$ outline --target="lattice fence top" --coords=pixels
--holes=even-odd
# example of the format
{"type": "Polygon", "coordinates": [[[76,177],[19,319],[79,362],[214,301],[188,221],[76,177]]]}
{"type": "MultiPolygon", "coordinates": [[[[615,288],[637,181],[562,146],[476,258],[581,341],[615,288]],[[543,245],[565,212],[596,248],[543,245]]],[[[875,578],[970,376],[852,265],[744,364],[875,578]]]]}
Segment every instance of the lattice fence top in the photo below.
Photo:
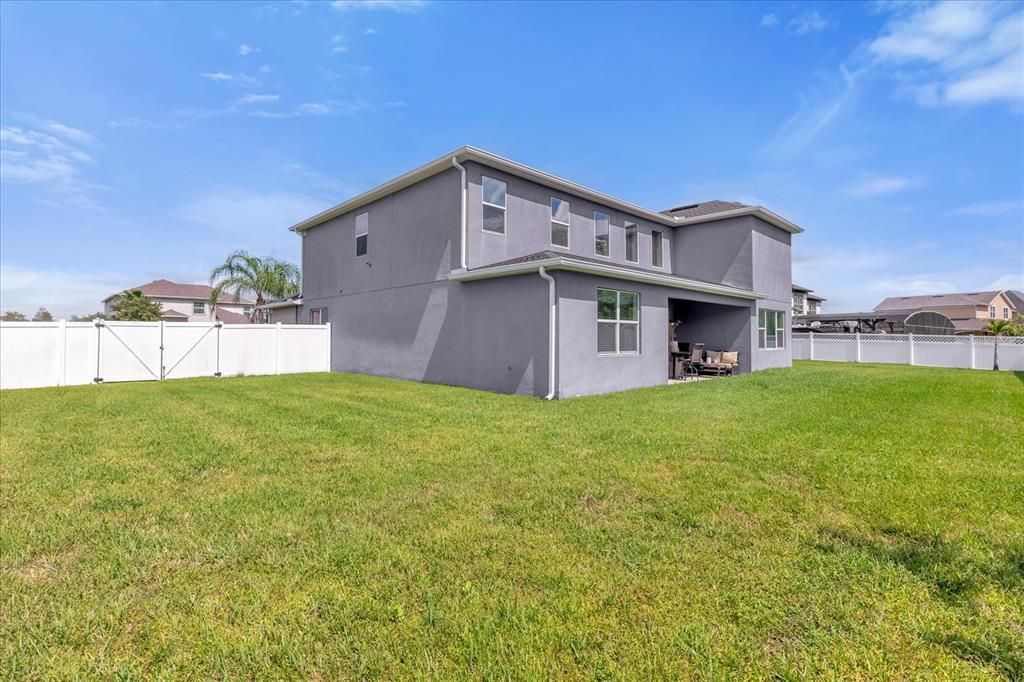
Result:
{"type": "MultiPolygon", "coordinates": [[[[902,334],[874,334],[870,335],[861,335],[861,343],[884,342],[895,342],[906,343],[908,340],[908,335],[902,334]]],[[[917,336],[915,336],[915,341],[917,340],[917,336]]]]}
{"type": "MultiPolygon", "coordinates": [[[[940,335],[933,335],[913,334],[914,344],[921,343],[958,344],[969,345],[972,339],[976,345],[989,346],[994,345],[996,338],[992,336],[940,335]]],[[[848,333],[825,333],[793,332],[794,341],[805,341],[810,339],[828,341],[844,341],[852,343],[856,340],[856,334],[848,333]]],[[[907,343],[910,337],[908,334],[860,334],[860,343],[891,342],[907,343]]],[[[1024,336],[999,336],[999,345],[1016,346],[1024,345],[1024,336]]]]}

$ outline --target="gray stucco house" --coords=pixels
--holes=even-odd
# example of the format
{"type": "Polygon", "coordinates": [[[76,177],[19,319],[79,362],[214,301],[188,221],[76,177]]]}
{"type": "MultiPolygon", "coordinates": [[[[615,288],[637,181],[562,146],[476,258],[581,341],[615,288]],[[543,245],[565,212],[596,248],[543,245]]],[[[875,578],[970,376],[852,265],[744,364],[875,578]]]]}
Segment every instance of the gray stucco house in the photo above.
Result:
{"type": "Polygon", "coordinates": [[[671,322],[678,342],[704,343],[708,349],[739,351],[740,372],[790,366],[791,239],[800,227],[761,207],[715,201],[656,212],[473,147],[463,147],[291,227],[302,236],[303,296],[297,319],[332,323],[332,369],[553,398],[585,395],[662,384],[668,380],[671,322]]]}

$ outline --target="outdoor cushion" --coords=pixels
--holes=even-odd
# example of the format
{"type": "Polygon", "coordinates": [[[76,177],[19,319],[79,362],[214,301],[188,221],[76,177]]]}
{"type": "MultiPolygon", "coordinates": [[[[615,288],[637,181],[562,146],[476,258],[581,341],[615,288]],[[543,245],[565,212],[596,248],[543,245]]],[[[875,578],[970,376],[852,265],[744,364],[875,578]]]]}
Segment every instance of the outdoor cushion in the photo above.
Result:
{"type": "Polygon", "coordinates": [[[738,351],[734,351],[730,352],[721,352],[721,362],[725,364],[735,365],[738,364],[738,351]]]}
{"type": "Polygon", "coordinates": [[[715,364],[721,362],[721,353],[717,351],[708,351],[706,354],[706,362],[710,364],[715,364]]]}

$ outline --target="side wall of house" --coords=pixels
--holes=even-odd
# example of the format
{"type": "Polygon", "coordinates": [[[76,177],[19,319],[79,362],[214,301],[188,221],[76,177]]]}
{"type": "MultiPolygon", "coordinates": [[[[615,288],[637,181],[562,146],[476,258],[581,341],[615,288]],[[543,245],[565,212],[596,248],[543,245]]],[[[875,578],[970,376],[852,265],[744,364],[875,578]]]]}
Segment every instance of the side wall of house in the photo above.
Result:
{"type": "Polygon", "coordinates": [[[791,333],[792,301],[791,238],[790,234],[754,216],[745,216],[675,228],[673,268],[677,275],[744,288],[767,296],[750,311],[749,329],[750,369],[754,371],[767,368],[792,366],[791,333]],[[775,310],[785,312],[784,332],[786,336],[784,348],[768,350],[758,348],[758,309],[775,310]]]}
{"type": "Polygon", "coordinates": [[[303,306],[298,316],[305,322],[311,308],[326,308],[332,327],[332,370],[363,373],[436,383],[460,385],[502,392],[544,396],[547,390],[547,284],[536,275],[465,283],[448,281],[447,274],[459,265],[460,235],[460,174],[454,168],[305,232],[303,239],[303,306]],[[355,215],[368,213],[367,255],[355,256],[355,215]]]}
{"type": "Polygon", "coordinates": [[[757,301],[757,308],[785,312],[785,320],[780,332],[786,336],[783,348],[767,350],[758,347],[758,319],[756,314],[752,316],[751,348],[755,350],[752,355],[752,371],[776,367],[790,367],[792,363],[791,300],[792,285],[791,260],[791,234],[755,217],[751,217],[752,267],[752,289],[767,298],[757,301]]]}

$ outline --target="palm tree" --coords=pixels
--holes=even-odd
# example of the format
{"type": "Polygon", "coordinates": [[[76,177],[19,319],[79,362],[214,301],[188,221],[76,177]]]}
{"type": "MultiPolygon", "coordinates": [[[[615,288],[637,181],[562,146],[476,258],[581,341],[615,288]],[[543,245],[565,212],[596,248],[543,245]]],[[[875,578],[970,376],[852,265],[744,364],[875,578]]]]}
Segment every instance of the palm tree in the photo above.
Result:
{"type": "Polygon", "coordinates": [[[256,322],[266,322],[266,311],[258,307],[270,300],[284,299],[298,295],[300,288],[300,271],[294,264],[271,257],[261,258],[254,256],[243,250],[239,250],[230,254],[225,261],[211,272],[210,281],[212,288],[210,295],[211,306],[215,309],[217,300],[226,289],[234,294],[234,300],[238,301],[242,293],[252,294],[255,298],[257,307],[254,311],[252,319],[256,322]]]}
{"type": "Polygon", "coordinates": [[[993,369],[998,371],[998,344],[999,336],[1004,335],[1008,335],[1013,331],[1013,326],[1009,320],[989,320],[987,325],[983,331],[994,335],[994,356],[993,369]]]}

